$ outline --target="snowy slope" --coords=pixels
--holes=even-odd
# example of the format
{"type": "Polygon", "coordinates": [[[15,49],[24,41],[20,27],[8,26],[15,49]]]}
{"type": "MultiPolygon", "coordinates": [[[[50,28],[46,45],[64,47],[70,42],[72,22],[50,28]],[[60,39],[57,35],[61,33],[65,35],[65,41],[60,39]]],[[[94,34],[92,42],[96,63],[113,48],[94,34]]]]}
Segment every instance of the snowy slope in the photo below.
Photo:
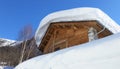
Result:
{"type": "Polygon", "coordinates": [[[7,46],[15,46],[23,42],[23,41],[9,40],[11,39],[0,38],[0,47],[7,46]]]}
{"type": "Polygon", "coordinates": [[[39,56],[37,57],[24,62],[23,63],[18,65],[15,69],[120,69],[120,33],[116,34],[100,39],[87,43],[80,45],[65,49],[52,53],[41,56],[39,56]]]}
{"type": "Polygon", "coordinates": [[[113,33],[115,34],[116,33],[120,32],[120,26],[114,21],[106,14],[99,9],[98,8],[84,7],[82,8],[77,8],[66,10],[55,12],[50,14],[44,18],[42,20],[40,23],[40,24],[36,32],[35,37],[37,45],[38,45],[40,44],[43,37],[44,36],[47,29],[50,23],[54,22],[58,22],[71,21],[83,21],[88,20],[86,21],[91,20],[95,20],[99,22],[100,24],[104,26],[113,33]]]}
{"type": "Polygon", "coordinates": [[[15,42],[15,40],[11,40],[2,38],[0,38],[0,47],[5,46],[9,46],[7,45],[12,46],[13,46],[15,42]]]}

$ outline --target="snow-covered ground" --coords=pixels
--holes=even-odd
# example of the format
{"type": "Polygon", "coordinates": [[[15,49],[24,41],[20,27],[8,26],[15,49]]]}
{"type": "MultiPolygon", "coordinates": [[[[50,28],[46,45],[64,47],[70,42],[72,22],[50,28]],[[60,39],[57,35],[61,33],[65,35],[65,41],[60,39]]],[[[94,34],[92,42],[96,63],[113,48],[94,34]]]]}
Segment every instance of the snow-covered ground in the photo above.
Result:
{"type": "Polygon", "coordinates": [[[117,34],[116,34],[100,39],[87,43],[80,45],[72,47],[65,49],[52,53],[41,56],[39,56],[24,62],[18,65],[15,69],[120,69],[120,33],[119,33],[117,34]]]}

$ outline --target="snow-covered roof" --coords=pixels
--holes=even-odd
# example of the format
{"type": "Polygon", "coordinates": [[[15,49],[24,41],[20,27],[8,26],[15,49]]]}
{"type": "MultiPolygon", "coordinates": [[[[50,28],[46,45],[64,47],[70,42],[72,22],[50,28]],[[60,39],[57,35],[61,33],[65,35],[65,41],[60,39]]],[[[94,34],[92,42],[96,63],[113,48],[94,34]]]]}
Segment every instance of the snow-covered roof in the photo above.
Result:
{"type": "Polygon", "coordinates": [[[73,21],[84,21],[88,20],[87,21],[91,20],[95,20],[102,24],[104,26],[114,34],[120,32],[120,26],[114,21],[106,14],[99,9],[97,8],[84,7],[82,8],[76,8],[68,10],[66,10],[55,12],[51,14],[50,14],[44,18],[42,20],[40,23],[40,24],[36,32],[35,37],[37,45],[38,45],[40,44],[43,37],[50,23],[54,22],[58,22],[73,21]]]}
{"type": "Polygon", "coordinates": [[[15,69],[120,69],[120,33],[116,34],[106,37],[102,39],[86,43],[87,44],[84,44],[72,47],[57,51],[53,53],[48,54],[36,57],[24,62],[23,63],[18,65],[15,69]]]}

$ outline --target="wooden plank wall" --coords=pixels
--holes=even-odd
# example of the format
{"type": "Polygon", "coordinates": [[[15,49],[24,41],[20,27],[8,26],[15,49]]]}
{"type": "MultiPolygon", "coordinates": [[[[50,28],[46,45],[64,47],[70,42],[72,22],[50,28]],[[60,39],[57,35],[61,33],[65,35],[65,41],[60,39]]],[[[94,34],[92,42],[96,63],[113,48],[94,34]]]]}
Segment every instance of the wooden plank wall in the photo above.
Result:
{"type": "MultiPolygon", "coordinates": [[[[63,22],[53,23],[51,24],[46,32],[45,36],[43,38],[41,43],[39,47],[42,52],[44,53],[48,53],[53,52],[57,50],[62,49],[76,45],[82,44],[88,42],[88,31],[90,27],[92,27],[96,29],[97,31],[98,32],[102,30],[103,30],[104,27],[101,25],[96,21],[79,21],[77,22],[63,22]]],[[[102,38],[112,34],[108,29],[105,29],[104,31],[99,34],[98,35],[99,38],[102,38]]]]}

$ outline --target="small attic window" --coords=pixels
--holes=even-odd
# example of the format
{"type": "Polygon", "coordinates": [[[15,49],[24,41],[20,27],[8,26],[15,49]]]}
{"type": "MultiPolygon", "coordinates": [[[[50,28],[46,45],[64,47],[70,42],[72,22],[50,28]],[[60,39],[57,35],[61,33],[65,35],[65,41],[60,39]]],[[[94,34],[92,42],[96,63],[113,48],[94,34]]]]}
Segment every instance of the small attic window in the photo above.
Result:
{"type": "Polygon", "coordinates": [[[103,38],[112,34],[112,32],[110,32],[107,28],[103,28],[105,27],[101,25],[96,21],[94,20],[90,21],[79,21],[75,22],[77,21],[67,22],[61,22],[51,23],[43,38],[39,47],[42,52],[44,53],[48,53],[56,51],[62,49],[73,46],[78,45],[89,42],[90,41],[92,41],[98,39],[103,38]]]}

